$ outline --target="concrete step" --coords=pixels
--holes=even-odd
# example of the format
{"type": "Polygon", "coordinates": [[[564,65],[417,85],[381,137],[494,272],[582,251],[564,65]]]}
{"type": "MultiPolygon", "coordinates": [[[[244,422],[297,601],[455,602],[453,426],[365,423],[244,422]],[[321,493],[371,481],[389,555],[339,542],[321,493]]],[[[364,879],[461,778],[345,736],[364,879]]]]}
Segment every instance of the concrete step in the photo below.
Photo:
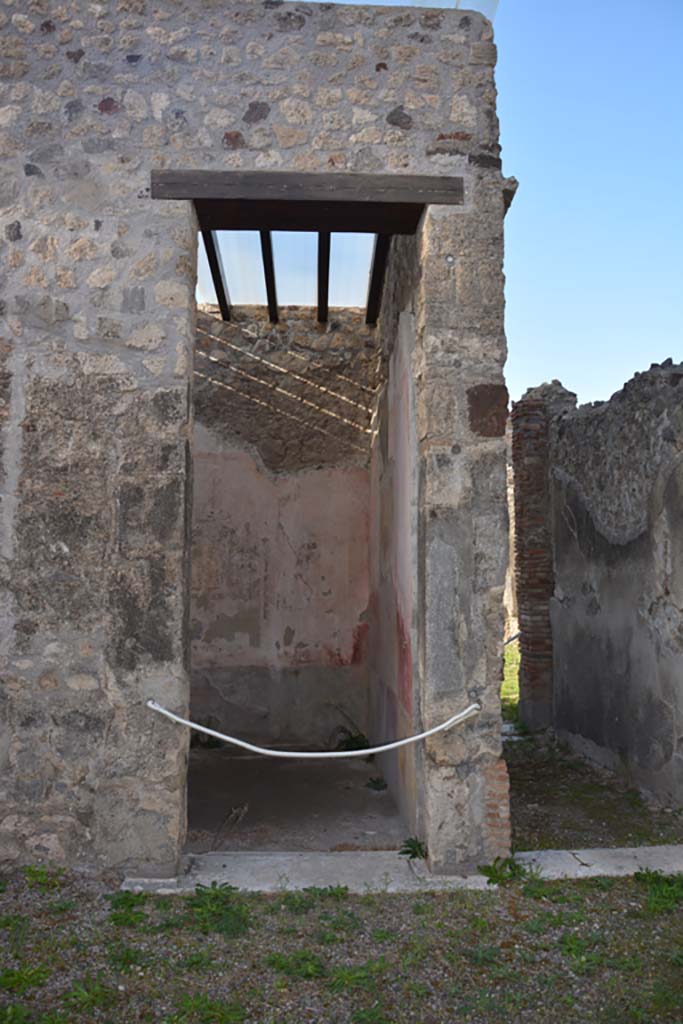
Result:
{"type": "MultiPolygon", "coordinates": [[[[121,887],[126,890],[154,892],[160,894],[193,891],[197,885],[228,883],[242,890],[270,893],[304,888],[344,885],[353,893],[377,892],[400,893],[456,889],[487,889],[487,879],[479,873],[460,876],[432,876],[423,860],[410,861],[390,851],[326,852],[254,852],[236,851],[207,853],[188,857],[182,873],[176,879],[126,878],[121,887]]],[[[599,876],[617,877],[630,875],[647,868],[668,873],[683,873],[683,845],[611,849],[530,851],[518,854],[516,860],[537,871],[543,879],[572,879],[599,876]]]]}

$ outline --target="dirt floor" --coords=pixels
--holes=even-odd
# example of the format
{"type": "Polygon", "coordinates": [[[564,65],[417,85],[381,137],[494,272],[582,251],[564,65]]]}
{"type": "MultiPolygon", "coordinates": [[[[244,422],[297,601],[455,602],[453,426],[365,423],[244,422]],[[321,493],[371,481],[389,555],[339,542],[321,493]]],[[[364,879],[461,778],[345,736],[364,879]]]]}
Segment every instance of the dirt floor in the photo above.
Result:
{"type": "Polygon", "coordinates": [[[632,879],[545,883],[529,876],[487,893],[462,892],[406,896],[379,894],[353,897],[340,888],[251,897],[228,890],[200,890],[191,896],[159,897],[108,892],[100,886],[38,867],[4,877],[0,899],[0,1024],[70,1024],[156,1022],[160,1024],[422,1024],[506,1024],[513,1020],[542,1024],[558,1020],[572,1024],[651,1024],[683,1021],[683,880],[648,874],[632,879]]]}
{"type": "Polygon", "coordinates": [[[186,851],[194,853],[222,850],[296,851],[313,850],[331,851],[399,849],[407,834],[396,806],[374,762],[362,758],[326,761],[273,759],[236,753],[230,747],[216,749],[196,748],[191,751],[188,793],[189,832],[186,851]]]}
{"type": "Polygon", "coordinates": [[[610,773],[604,772],[570,756],[557,746],[543,745],[531,738],[508,742],[504,746],[510,777],[513,850],[555,849],[652,845],[683,842],[683,811],[648,806],[639,794],[621,783],[610,773]]]}
{"type": "Polygon", "coordinates": [[[518,643],[506,648],[504,681],[501,694],[506,738],[504,750],[510,777],[512,836],[513,850],[555,849],[654,845],[683,842],[683,811],[651,806],[636,792],[611,773],[571,756],[560,745],[526,736],[520,728],[517,713],[519,697],[518,683],[519,657],[518,643]]]}

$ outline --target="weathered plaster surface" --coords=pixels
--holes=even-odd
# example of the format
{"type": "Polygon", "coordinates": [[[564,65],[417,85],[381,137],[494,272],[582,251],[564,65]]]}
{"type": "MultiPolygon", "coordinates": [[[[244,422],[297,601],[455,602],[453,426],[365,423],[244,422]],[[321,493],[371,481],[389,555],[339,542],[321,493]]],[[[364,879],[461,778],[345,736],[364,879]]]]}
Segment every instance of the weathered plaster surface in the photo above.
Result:
{"type": "Polygon", "coordinates": [[[580,751],[623,773],[628,779],[666,802],[683,805],[683,446],[683,366],[668,363],[637,376],[608,402],[583,408],[551,422],[551,508],[556,586],[550,609],[553,631],[555,729],[580,751]]]}
{"type": "MultiPolygon", "coordinates": [[[[416,683],[415,660],[416,656],[418,504],[412,368],[414,353],[414,317],[405,311],[398,320],[398,335],[388,361],[387,381],[378,403],[371,467],[371,537],[370,674],[373,741],[379,744],[419,731],[418,701],[413,689],[416,683]]],[[[417,823],[417,750],[409,746],[381,756],[379,763],[397,801],[407,826],[414,831],[417,823]]]]}
{"type": "Polygon", "coordinates": [[[284,309],[280,325],[270,325],[261,309],[235,310],[230,324],[201,311],[198,320],[193,448],[192,663],[192,711],[195,719],[252,739],[327,746],[335,728],[356,722],[358,729],[366,730],[368,601],[369,429],[378,365],[375,332],[365,327],[357,311],[333,311],[330,324],[320,327],[309,310],[284,309]]]}
{"type": "Polygon", "coordinates": [[[557,382],[530,390],[514,408],[518,567],[528,561],[528,551],[547,568],[543,588],[536,587],[533,574],[517,575],[522,641],[521,709],[528,724],[539,723],[538,699],[541,694],[549,714],[540,724],[551,727],[577,751],[619,772],[630,782],[668,803],[683,804],[683,626],[683,525],[681,495],[683,480],[683,367],[668,362],[637,375],[608,401],[575,408],[576,397],[557,382]],[[541,661],[548,690],[535,689],[533,671],[541,661]],[[536,655],[536,666],[530,659],[524,671],[525,652],[536,655]],[[530,464],[541,468],[534,475],[528,472],[530,464]]]}

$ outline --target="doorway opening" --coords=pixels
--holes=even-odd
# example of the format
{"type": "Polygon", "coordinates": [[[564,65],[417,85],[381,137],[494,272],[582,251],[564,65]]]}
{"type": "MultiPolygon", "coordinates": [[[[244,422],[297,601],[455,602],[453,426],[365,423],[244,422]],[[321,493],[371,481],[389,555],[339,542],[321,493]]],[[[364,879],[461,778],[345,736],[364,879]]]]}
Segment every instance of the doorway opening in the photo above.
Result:
{"type": "MultiPolygon", "coordinates": [[[[158,171],[151,176],[154,199],[192,199],[216,302],[197,310],[194,378],[192,561],[190,615],[192,720],[221,732],[280,749],[326,750],[383,744],[421,731],[418,655],[418,467],[414,406],[414,316],[408,310],[418,252],[414,237],[429,205],[463,205],[462,178],[392,175],[158,171]],[[280,287],[283,265],[278,232],[315,234],[309,305],[283,304],[280,287]],[[365,252],[365,306],[334,307],[341,277],[354,275],[334,262],[337,236],[370,236],[365,252]],[[220,234],[251,238],[251,261],[262,273],[260,305],[239,284],[239,261],[231,265],[220,234]]],[[[272,760],[205,745],[196,737],[191,752],[188,789],[188,851],[398,849],[403,839],[423,829],[421,750],[411,747],[384,754],[374,763],[363,759],[328,761],[272,760]]]]}
{"type": "MultiPolygon", "coordinates": [[[[285,749],[328,750],[363,744],[369,734],[370,468],[374,409],[382,374],[377,332],[364,325],[362,310],[334,310],[326,327],[321,327],[306,307],[284,307],[275,326],[263,307],[233,307],[230,321],[223,321],[216,306],[198,309],[194,393],[191,643],[191,719],[260,745],[285,749]]],[[[398,848],[406,832],[377,764],[364,759],[320,761],[274,760],[242,752],[231,746],[205,742],[197,733],[190,751],[188,852],[205,852],[212,849],[325,850],[398,848]]]]}

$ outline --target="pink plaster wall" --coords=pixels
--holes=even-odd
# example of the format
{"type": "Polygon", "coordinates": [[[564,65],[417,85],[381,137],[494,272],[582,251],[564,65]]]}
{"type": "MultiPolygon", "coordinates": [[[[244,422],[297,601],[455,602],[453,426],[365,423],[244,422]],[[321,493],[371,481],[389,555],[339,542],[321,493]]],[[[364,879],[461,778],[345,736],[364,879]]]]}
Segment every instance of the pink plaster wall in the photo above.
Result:
{"type": "Polygon", "coordinates": [[[291,668],[314,665],[336,667],[360,664],[364,659],[366,625],[364,619],[369,593],[368,541],[369,475],[366,469],[350,466],[275,475],[267,472],[258,458],[244,450],[227,447],[220,452],[195,451],[192,588],[193,668],[226,668],[232,666],[291,668]]]}

